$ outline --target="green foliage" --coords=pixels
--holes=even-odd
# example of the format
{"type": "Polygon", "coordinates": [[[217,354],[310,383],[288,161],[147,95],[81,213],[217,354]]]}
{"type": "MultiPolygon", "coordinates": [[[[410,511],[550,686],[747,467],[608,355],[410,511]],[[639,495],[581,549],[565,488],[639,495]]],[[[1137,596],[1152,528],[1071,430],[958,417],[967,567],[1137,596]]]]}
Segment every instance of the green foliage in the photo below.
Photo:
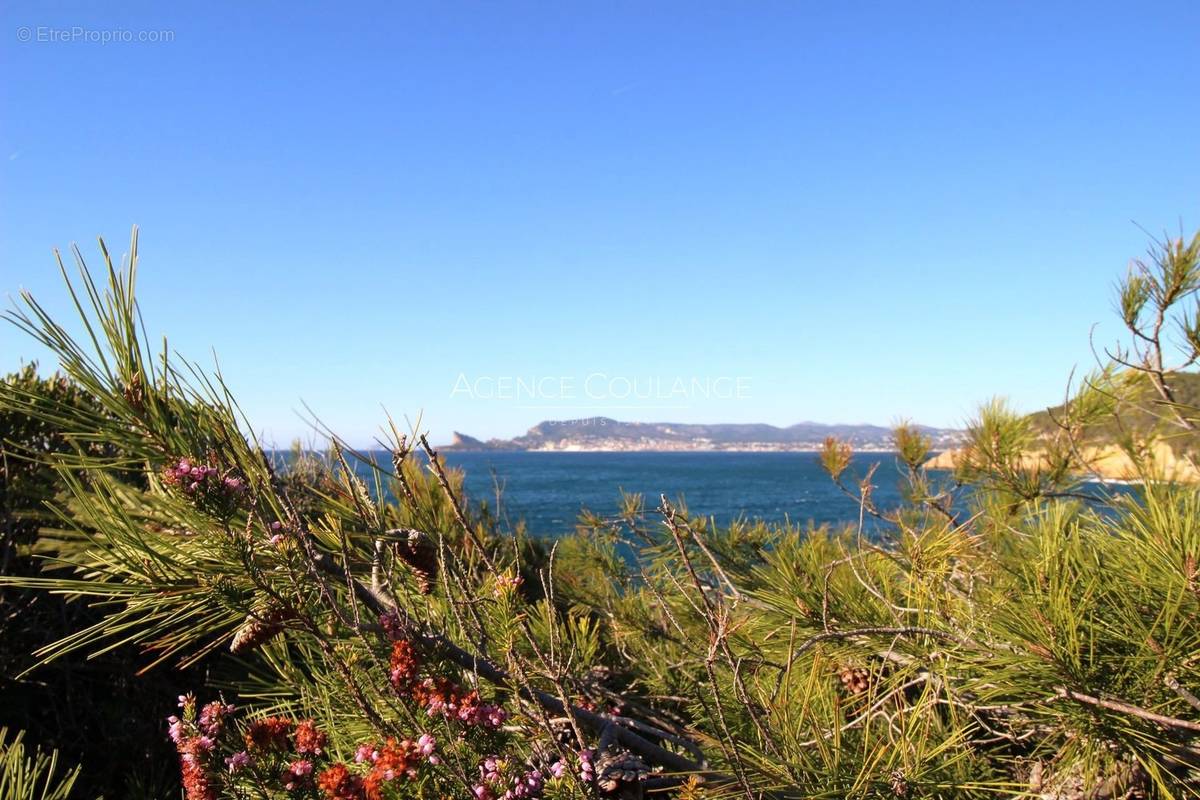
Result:
{"type": "Polygon", "coordinates": [[[920,433],[919,429],[906,422],[902,422],[894,428],[894,441],[899,457],[904,464],[911,469],[917,469],[927,460],[931,446],[930,438],[920,433]]]}
{"type": "Polygon", "coordinates": [[[50,517],[45,508],[45,503],[53,498],[59,486],[56,471],[49,462],[53,456],[70,454],[83,447],[91,457],[105,457],[114,453],[108,444],[96,442],[75,442],[66,429],[54,424],[54,417],[67,407],[80,416],[100,414],[100,410],[94,398],[65,377],[39,378],[36,364],[29,364],[1,379],[11,402],[0,409],[0,511],[2,518],[6,561],[18,555],[15,550],[32,544],[38,530],[50,517]]]}
{"type": "MultiPolygon", "coordinates": [[[[207,659],[216,666],[198,692],[238,703],[236,714],[186,699],[176,731],[188,797],[499,797],[521,779],[546,798],[639,797],[649,790],[683,798],[1194,797],[1200,794],[1200,495],[1190,486],[1151,482],[1122,497],[1081,492],[1078,453],[1090,429],[1110,421],[1128,399],[1125,373],[1103,369],[1056,411],[1047,428],[996,400],[982,408],[957,475],[944,482],[921,468],[929,444],[906,424],[895,431],[908,500],[901,509],[880,509],[871,497],[873,474],[850,476],[850,448],[830,440],[821,459],[835,481],[861,504],[863,522],[839,531],[743,521],[722,529],[689,515],[684,502],[627,495],[616,518],[584,513],[574,534],[552,543],[532,542],[462,495],[462,476],[447,469],[423,438],[388,430],[394,458],[356,470],[356,455],[334,438],[323,458],[299,450],[283,461],[261,451],[222,381],[163,352],[151,359],[133,298],[134,262],[118,271],[106,255],[107,288],[81,272],[80,307],[96,340],[79,346],[29,298],[13,320],[57,352],[70,379],[97,399],[102,414],[65,405],[23,406],[20,392],[0,386],[0,410],[21,411],[64,432],[69,441],[111,445],[114,453],[67,452],[45,456],[61,487],[52,572],[5,577],[2,584],[66,594],[99,609],[99,621],[38,652],[41,661],[134,647],[155,671],[207,659]],[[352,760],[360,746],[410,761],[386,778],[376,762],[352,760]],[[437,739],[437,764],[413,754],[420,733],[437,739]],[[301,719],[322,732],[319,753],[301,739],[301,719]],[[263,731],[287,731],[269,747],[263,731]]],[[[1124,292],[1121,312],[1139,326],[1152,303],[1167,313],[1195,290],[1193,255],[1171,243],[1159,270],[1124,292]]],[[[1161,399],[1161,370],[1141,372],[1161,399]]]]}
{"type": "Polygon", "coordinates": [[[28,751],[23,742],[24,734],[20,732],[10,738],[8,729],[0,727],[0,796],[9,800],[68,800],[79,774],[79,767],[70,768],[64,774],[58,774],[58,754],[55,750],[48,754],[44,753],[38,748],[28,751]]]}
{"type": "MultiPolygon", "coordinates": [[[[126,650],[88,659],[62,660],[29,675],[37,660],[31,653],[103,620],[103,610],[68,601],[66,597],[11,585],[0,585],[0,717],[0,725],[23,730],[33,739],[51,746],[83,768],[76,788],[93,796],[158,797],[176,782],[172,768],[160,766],[172,753],[163,743],[157,718],[170,706],[169,698],[186,688],[189,678],[161,673],[139,678],[137,653],[126,650]],[[126,755],[114,761],[114,749],[126,755]]],[[[75,436],[56,422],[63,415],[103,416],[98,402],[75,383],[62,376],[40,378],[33,364],[0,380],[7,403],[0,407],[0,575],[26,578],[38,576],[48,559],[64,556],[71,545],[58,528],[58,518],[48,505],[65,499],[65,484],[54,464],[56,457],[74,459],[80,453],[104,463],[120,462],[119,454],[109,443],[75,436]]],[[[132,488],[147,485],[135,469],[114,466],[112,472],[132,488]]]]}

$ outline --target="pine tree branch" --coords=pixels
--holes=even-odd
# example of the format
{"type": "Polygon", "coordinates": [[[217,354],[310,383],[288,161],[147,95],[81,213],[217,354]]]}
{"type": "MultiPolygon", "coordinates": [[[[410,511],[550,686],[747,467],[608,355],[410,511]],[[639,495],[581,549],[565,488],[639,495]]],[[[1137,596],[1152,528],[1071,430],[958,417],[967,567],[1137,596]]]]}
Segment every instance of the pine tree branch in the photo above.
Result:
{"type": "Polygon", "coordinates": [[[1065,687],[1058,687],[1056,691],[1058,696],[1066,699],[1070,699],[1080,703],[1126,714],[1167,727],[1200,733],[1200,723],[1161,715],[1131,704],[1121,701],[1104,699],[1081,693],[1075,692],[1065,687]]]}
{"type": "MultiPolygon", "coordinates": [[[[653,761],[676,772],[695,774],[714,780],[729,781],[731,777],[705,770],[700,764],[654,744],[627,727],[616,724],[611,735],[624,746],[653,761]]],[[[508,674],[488,660],[467,652],[441,634],[419,633],[414,635],[429,649],[442,655],[450,661],[499,687],[513,689],[513,682],[508,674]]],[[[605,715],[566,705],[559,699],[548,693],[532,688],[517,687],[515,691],[527,700],[534,702],[553,714],[570,715],[581,724],[601,735],[613,722],[605,715]]],[[[348,579],[360,601],[378,614],[392,613],[397,610],[390,600],[378,594],[353,576],[348,579]]],[[[348,580],[344,570],[327,557],[318,556],[315,567],[340,580],[348,580]]]]}
{"type": "Polygon", "coordinates": [[[966,644],[961,638],[943,631],[922,627],[909,626],[905,627],[866,627],[841,631],[830,631],[814,635],[804,642],[793,652],[791,657],[792,661],[822,641],[851,638],[857,636],[883,635],[894,636],[916,636],[921,635],[939,638],[961,644],[966,644]]]}
{"type": "Polygon", "coordinates": [[[1182,699],[1198,711],[1200,711],[1200,698],[1181,685],[1174,674],[1168,674],[1164,679],[1165,685],[1173,691],[1182,699]]]}

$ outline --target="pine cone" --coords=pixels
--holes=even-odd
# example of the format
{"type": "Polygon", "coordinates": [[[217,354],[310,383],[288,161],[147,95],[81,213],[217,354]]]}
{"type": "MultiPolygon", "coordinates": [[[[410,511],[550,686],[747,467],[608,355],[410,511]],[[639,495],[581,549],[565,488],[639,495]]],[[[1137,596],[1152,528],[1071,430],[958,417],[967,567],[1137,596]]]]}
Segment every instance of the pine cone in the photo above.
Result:
{"type": "Polygon", "coordinates": [[[230,645],[230,651],[236,655],[256,649],[271,640],[283,630],[282,623],[292,616],[282,609],[264,605],[261,610],[256,608],[245,619],[234,635],[230,645]]]}
{"type": "Polygon", "coordinates": [[[628,751],[608,752],[600,758],[596,765],[597,784],[601,791],[608,793],[622,792],[622,796],[641,796],[641,784],[646,778],[649,768],[642,760],[628,751]]]}
{"type": "Polygon", "coordinates": [[[395,554],[408,565],[414,574],[420,592],[426,595],[431,594],[435,585],[438,573],[438,563],[436,547],[429,537],[419,531],[410,529],[401,529],[392,532],[399,534],[407,534],[407,539],[396,543],[395,554]]]}
{"type": "Polygon", "coordinates": [[[869,671],[860,667],[843,667],[839,672],[839,678],[843,686],[850,694],[855,695],[863,693],[867,691],[871,688],[871,677],[869,671]]]}

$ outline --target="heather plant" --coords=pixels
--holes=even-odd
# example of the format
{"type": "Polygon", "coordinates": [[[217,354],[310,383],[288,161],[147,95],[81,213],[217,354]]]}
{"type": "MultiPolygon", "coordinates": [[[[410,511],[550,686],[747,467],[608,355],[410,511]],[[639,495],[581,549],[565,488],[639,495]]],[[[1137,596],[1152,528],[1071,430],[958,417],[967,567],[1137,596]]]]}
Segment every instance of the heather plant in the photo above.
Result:
{"type": "MultiPolygon", "coordinates": [[[[907,501],[901,508],[880,508],[872,497],[874,474],[852,475],[849,447],[831,439],[821,457],[832,478],[860,503],[860,523],[839,530],[748,522],[721,527],[689,514],[683,499],[625,497],[615,517],[584,513],[575,532],[551,543],[531,541],[464,495],[461,475],[449,469],[419,431],[403,433],[388,420],[379,436],[392,457],[382,463],[330,436],[328,454],[277,458],[259,444],[222,379],[166,350],[151,354],[134,297],[136,235],[126,264],[117,269],[104,249],[104,285],[83,265],[70,283],[87,335],[76,340],[30,296],[9,318],[58,354],[64,374],[94,397],[103,414],[56,406],[26,410],[73,435],[117,448],[120,458],[76,449],[44,456],[61,481],[55,556],[42,574],[5,577],[6,585],[70,595],[103,610],[101,620],[38,652],[42,662],[115,648],[134,648],[154,671],[218,659],[222,670],[184,695],[162,731],[171,740],[188,800],[221,798],[586,797],[882,798],[1028,796],[1051,798],[1184,797],[1200,795],[1200,500],[1194,487],[1159,480],[1134,431],[1124,441],[1147,480],[1122,494],[1087,486],[1086,438],[1147,408],[1129,372],[1168,387],[1151,409],[1185,431],[1190,418],[1153,344],[1200,285],[1199,247],[1164,243],[1121,305],[1143,359],[1126,352],[1083,382],[1044,429],[998,402],[984,406],[952,474],[926,470],[929,443],[904,423],[895,430],[907,501]]],[[[0,409],[23,408],[19,391],[2,389],[0,409]]]]}

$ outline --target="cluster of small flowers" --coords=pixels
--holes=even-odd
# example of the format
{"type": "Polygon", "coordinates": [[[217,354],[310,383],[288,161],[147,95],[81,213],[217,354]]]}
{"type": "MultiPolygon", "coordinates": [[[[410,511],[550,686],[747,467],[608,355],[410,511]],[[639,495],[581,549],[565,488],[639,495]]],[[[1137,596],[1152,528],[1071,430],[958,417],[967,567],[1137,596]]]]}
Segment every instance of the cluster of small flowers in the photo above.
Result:
{"type": "MultiPolygon", "coordinates": [[[[389,739],[381,744],[363,744],[358,747],[355,762],[364,765],[366,772],[358,775],[348,764],[334,763],[321,770],[320,764],[326,755],[330,737],[310,719],[297,721],[277,716],[254,721],[244,727],[239,744],[244,748],[223,759],[228,772],[234,774],[249,769],[256,771],[256,778],[266,786],[309,796],[317,789],[327,800],[382,800],[385,787],[394,782],[416,779],[422,766],[440,764],[435,737],[424,732],[414,739],[389,739]]],[[[194,697],[188,695],[180,698],[182,717],[169,717],[169,733],[179,752],[187,800],[217,800],[220,777],[213,764],[217,761],[218,739],[228,726],[225,722],[235,707],[218,702],[206,704],[198,713],[194,697]]]]}
{"type": "Polygon", "coordinates": [[[398,742],[393,738],[389,738],[383,745],[361,745],[356,752],[355,760],[359,763],[369,763],[372,767],[364,779],[364,784],[369,797],[379,796],[384,785],[399,780],[412,780],[417,777],[419,768],[425,762],[436,765],[441,762],[436,753],[436,740],[428,734],[422,734],[416,741],[405,739],[398,742]]]}
{"type": "Polygon", "coordinates": [[[244,737],[246,749],[251,752],[259,752],[282,751],[290,749],[293,731],[296,724],[291,720],[283,717],[269,717],[252,723],[247,729],[244,737]]]}
{"type": "Polygon", "coordinates": [[[169,735],[179,753],[182,780],[187,800],[216,800],[216,792],[210,777],[209,766],[217,740],[223,730],[225,718],[234,711],[234,707],[217,701],[205,705],[197,716],[195,697],[189,694],[178,698],[183,718],[175,716],[168,717],[169,735]]]}
{"type": "Polygon", "coordinates": [[[589,784],[595,781],[595,751],[590,749],[586,749],[578,751],[579,765],[578,777],[584,784],[589,784]]]}
{"type": "MultiPolygon", "coordinates": [[[[224,731],[225,719],[235,712],[235,706],[218,701],[214,701],[203,706],[197,720],[197,726],[204,735],[214,740],[224,731]]],[[[181,703],[185,702],[187,695],[180,698],[181,703]]]]}
{"type": "Polygon", "coordinates": [[[507,720],[507,712],[498,705],[484,702],[476,690],[463,691],[462,687],[443,677],[425,679],[412,689],[411,695],[415,702],[424,707],[429,716],[441,716],[456,720],[468,726],[476,726],[491,730],[497,730],[507,720]]]}
{"type": "Polygon", "coordinates": [[[499,728],[507,720],[507,712],[498,705],[484,702],[476,690],[467,691],[449,679],[441,676],[421,678],[420,673],[421,661],[411,642],[405,638],[394,641],[389,664],[391,684],[398,693],[409,697],[426,711],[429,716],[441,716],[457,720],[465,725],[481,727],[492,730],[499,728]]]}
{"type": "Polygon", "coordinates": [[[312,782],[312,775],[314,768],[313,763],[307,759],[299,759],[292,762],[286,767],[281,776],[281,785],[288,791],[296,791],[310,786],[312,782]]]}
{"type": "Polygon", "coordinates": [[[507,761],[497,756],[488,756],[480,765],[481,781],[472,787],[472,793],[475,800],[535,800],[542,797],[547,780],[562,777],[566,772],[566,765],[560,760],[556,760],[544,768],[537,766],[528,766],[520,770],[507,770],[507,761]]]}
{"type": "Polygon", "coordinates": [[[175,488],[203,510],[223,516],[230,514],[236,507],[246,490],[246,485],[242,479],[231,475],[222,476],[217,468],[202,464],[193,464],[191,460],[185,457],[180,459],[175,465],[167,467],[163,473],[163,479],[166,484],[175,488]]]}
{"type": "Polygon", "coordinates": [[[425,763],[436,765],[441,762],[436,753],[436,740],[426,733],[420,735],[416,740],[406,739],[398,741],[392,738],[381,744],[362,744],[356,750],[355,763],[366,765],[370,770],[364,775],[355,774],[347,764],[335,763],[317,775],[316,784],[327,800],[375,800],[382,797],[384,787],[396,781],[413,780],[418,777],[420,767],[425,763]]]}
{"type": "Polygon", "coordinates": [[[351,772],[345,764],[337,763],[321,772],[317,779],[317,786],[328,800],[363,800],[366,796],[365,785],[362,777],[351,772]]]}
{"type": "Polygon", "coordinates": [[[252,723],[246,730],[244,737],[245,749],[225,759],[226,766],[232,774],[254,764],[256,757],[277,757],[286,753],[294,752],[303,757],[287,762],[280,774],[280,784],[286,791],[297,791],[311,786],[315,767],[310,757],[322,756],[328,741],[328,735],[317,728],[314,720],[303,720],[298,723],[284,717],[269,717],[252,723]]]}
{"type": "Polygon", "coordinates": [[[295,749],[299,754],[321,756],[329,739],[326,734],[317,728],[313,720],[304,720],[296,725],[294,733],[295,749]]]}
{"type": "Polygon", "coordinates": [[[225,759],[225,763],[230,773],[235,773],[249,766],[253,762],[247,751],[240,751],[225,759]]]}
{"type": "MultiPolygon", "coordinates": [[[[393,644],[389,662],[390,672],[389,676],[392,686],[399,693],[408,695],[420,681],[419,671],[421,664],[420,658],[411,642],[405,639],[397,639],[393,644]]],[[[388,624],[384,622],[385,630],[388,624]]]]}
{"type": "Polygon", "coordinates": [[[506,573],[495,576],[493,593],[499,597],[514,591],[520,587],[524,581],[520,574],[513,575],[506,573]]]}

